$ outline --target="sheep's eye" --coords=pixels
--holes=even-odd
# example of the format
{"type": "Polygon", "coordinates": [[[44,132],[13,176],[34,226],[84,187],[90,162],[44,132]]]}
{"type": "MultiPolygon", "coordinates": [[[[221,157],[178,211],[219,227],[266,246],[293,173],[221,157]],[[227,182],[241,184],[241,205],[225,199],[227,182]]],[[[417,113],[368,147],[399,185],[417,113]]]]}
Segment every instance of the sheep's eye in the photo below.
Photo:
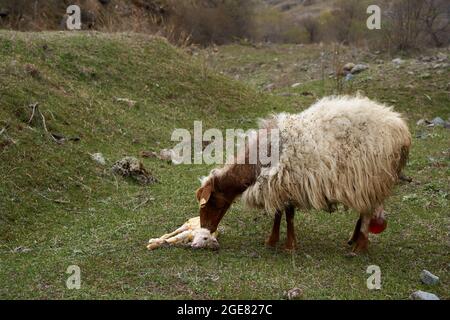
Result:
{"type": "Polygon", "coordinates": [[[205,237],[202,239],[206,241],[206,240],[209,238],[205,237]]]}

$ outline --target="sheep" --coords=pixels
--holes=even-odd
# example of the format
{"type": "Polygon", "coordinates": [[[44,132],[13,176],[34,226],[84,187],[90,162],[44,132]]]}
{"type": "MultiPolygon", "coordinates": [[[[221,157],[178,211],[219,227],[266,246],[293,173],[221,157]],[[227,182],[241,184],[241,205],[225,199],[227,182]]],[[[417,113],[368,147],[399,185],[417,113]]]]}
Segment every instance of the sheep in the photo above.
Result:
{"type": "Polygon", "coordinates": [[[236,158],[243,157],[248,160],[248,150],[262,137],[260,133],[273,128],[279,128],[279,162],[270,166],[238,162],[228,164],[221,168],[212,170],[208,177],[203,178],[201,186],[195,193],[200,205],[201,227],[214,232],[222,218],[235,199],[240,196],[247,207],[262,209],[275,213],[272,232],[265,244],[275,246],[279,239],[279,229],[282,213],[286,212],[287,230],[286,250],[295,249],[294,215],[296,208],[302,210],[314,209],[332,212],[339,203],[358,212],[360,216],[349,242],[355,254],[368,248],[368,232],[381,232],[386,226],[383,204],[395,185],[407,160],[411,143],[411,137],[407,124],[392,108],[360,96],[325,97],[299,114],[280,113],[261,121],[257,137],[246,144],[245,148],[241,149],[236,158]]]}
{"type": "Polygon", "coordinates": [[[153,250],[163,246],[174,245],[180,244],[183,245],[189,245],[193,248],[204,248],[217,249],[219,248],[219,244],[217,240],[217,231],[213,233],[206,229],[200,227],[200,217],[196,217],[190,219],[179,228],[172,233],[166,234],[159,238],[154,238],[149,240],[147,247],[149,250],[153,250]]]}

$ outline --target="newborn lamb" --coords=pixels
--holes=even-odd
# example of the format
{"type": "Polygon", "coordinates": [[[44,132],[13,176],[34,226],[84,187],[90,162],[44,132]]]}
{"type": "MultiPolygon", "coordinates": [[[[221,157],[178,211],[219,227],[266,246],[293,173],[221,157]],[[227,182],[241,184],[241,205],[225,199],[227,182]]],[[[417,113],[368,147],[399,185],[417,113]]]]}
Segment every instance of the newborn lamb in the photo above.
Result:
{"type": "Polygon", "coordinates": [[[173,232],[168,234],[166,234],[159,238],[150,239],[147,247],[150,251],[163,246],[176,245],[178,244],[187,246],[189,245],[193,248],[206,248],[215,249],[215,250],[219,248],[219,244],[217,240],[217,231],[212,234],[207,229],[201,228],[200,221],[200,217],[196,217],[190,219],[184,224],[173,232]]]}

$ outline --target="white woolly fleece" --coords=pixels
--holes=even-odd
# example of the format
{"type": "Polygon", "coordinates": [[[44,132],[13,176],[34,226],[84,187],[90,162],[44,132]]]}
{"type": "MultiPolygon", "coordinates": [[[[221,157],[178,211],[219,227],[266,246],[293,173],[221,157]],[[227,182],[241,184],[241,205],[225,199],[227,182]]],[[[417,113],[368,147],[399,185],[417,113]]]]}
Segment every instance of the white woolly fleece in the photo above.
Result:
{"type": "Polygon", "coordinates": [[[405,122],[398,113],[392,111],[392,108],[359,96],[355,97],[325,97],[300,114],[280,114],[261,122],[261,126],[275,121],[280,131],[281,146],[280,161],[275,168],[263,168],[255,183],[246,190],[242,197],[245,204],[251,207],[262,208],[270,212],[283,209],[288,202],[302,209],[329,209],[330,205],[341,203],[363,214],[369,214],[389,196],[405,163],[411,142],[411,135],[405,122]]]}

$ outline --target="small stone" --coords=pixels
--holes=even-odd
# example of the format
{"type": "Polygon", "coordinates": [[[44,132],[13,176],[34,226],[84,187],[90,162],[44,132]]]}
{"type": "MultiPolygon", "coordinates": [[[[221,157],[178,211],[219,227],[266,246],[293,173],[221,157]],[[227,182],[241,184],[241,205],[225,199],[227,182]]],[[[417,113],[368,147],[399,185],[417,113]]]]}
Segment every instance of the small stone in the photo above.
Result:
{"type": "Polygon", "coordinates": [[[446,122],[441,118],[439,117],[437,117],[435,118],[430,122],[436,126],[444,126],[446,122]]]}
{"type": "Polygon", "coordinates": [[[369,68],[368,65],[362,64],[358,64],[356,65],[351,69],[350,73],[353,74],[357,74],[366,70],[369,68]]]}
{"type": "Polygon", "coordinates": [[[290,87],[292,88],[296,88],[300,86],[302,84],[300,83],[295,83],[290,87]]]}
{"type": "Polygon", "coordinates": [[[392,60],[392,64],[393,63],[397,65],[400,65],[404,63],[405,61],[403,59],[399,58],[396,58],[392,60]]]}
{"type": "Polygon", "coordinates": [[[429,123],[428,121],[424,119],[421,119],[417,121],[416,125],[420,126],[424,126],[429,124],[429,123]]]}
{"type": "Polygon", "coordinates": [[[348,73],[345,77],[345,81],[351,81],[354,77],[352,73],[348,73]]]}
{"type": "Polygon", "coordinates": [[[159,159],[167,161],[172,161],[174,153],[173,150],[169,149],[163,149],[160,151],[159,158],[159,159]]]}
{"type": "Polygon", "coordinates": [[[303,294],[303,292],[300,288],[296,287],[296,288],[291,289],[285,293],[285,297],[289,300],[295,300],[300,299],[303,294]]]}
{"type": "Polygon", "coordinates": [[[348,72],[352,72],[351,71],[356,65],[353,63],[348,63],[344,65],[343,68],[344,73],[348,72]]]}
{"type": "Polygon", "coordinates": [[[126,157],[118,161],[112,166],[111,171],[115,174],[120,175],[124,177],[131,177],[139,183],[143,185],[147,185],[157,183],[158,179],[154,177],[151,173],[147,171],[142,163],[137,159],[133,157],[126,157]]]}
{"type": "Polygon", "coordinates": [[[445,61],[449,58],[448,57],[446,54],[442,53],[438,53],[436,57],[437,60],[441,62],[445,61]]]}
{"type": "Polygon", "coordinates": [[[431,74],[426,72],[426,73],[421,74],[420,77],[420,78],[425,79],[427,79],[431,77],[431,74]]]}
{"type": "Polygon", "coordinates": [[[16,253],[26,253],[32,250],[29,248],[24,247],[20,246],[15,248],[14,248],[13,252],[16,253]]]}
{"type": "Polygon", "coordinates": [[[102,165],[106,165],[106,161],[104,157],[101,153],[93,153],[95,154],[91,154],[91,158],[99,164],[102,165]]]}
{"type": "Polygon", "coordinates": [[[441,300],[435,294],[422,291],[418,290],[418,291],[413,292],[410,297],[411,300],[441,300]]]}
{"type": "Polygon", "coordinates": [[[420,275],[421,280],[424,284],[431,285],[435,285],[435,284],[439,283],[439,277],[436,276],[427,270],[423,270],[420,275]]]}
{"type": "Polygon", "coordinates": [[[264,85],[263,91],[271,91],[275,88],[275,84],[274,83],[271,83],[267,84],[265,87],[264,85]]]}
{"type": "Polygon", "coordinates": [[[137,102],[133,100],[126,98],[116,98],[117,103],[118,102],[127,104],[129,107],[133,107],[135,106],[137,102]]]}

